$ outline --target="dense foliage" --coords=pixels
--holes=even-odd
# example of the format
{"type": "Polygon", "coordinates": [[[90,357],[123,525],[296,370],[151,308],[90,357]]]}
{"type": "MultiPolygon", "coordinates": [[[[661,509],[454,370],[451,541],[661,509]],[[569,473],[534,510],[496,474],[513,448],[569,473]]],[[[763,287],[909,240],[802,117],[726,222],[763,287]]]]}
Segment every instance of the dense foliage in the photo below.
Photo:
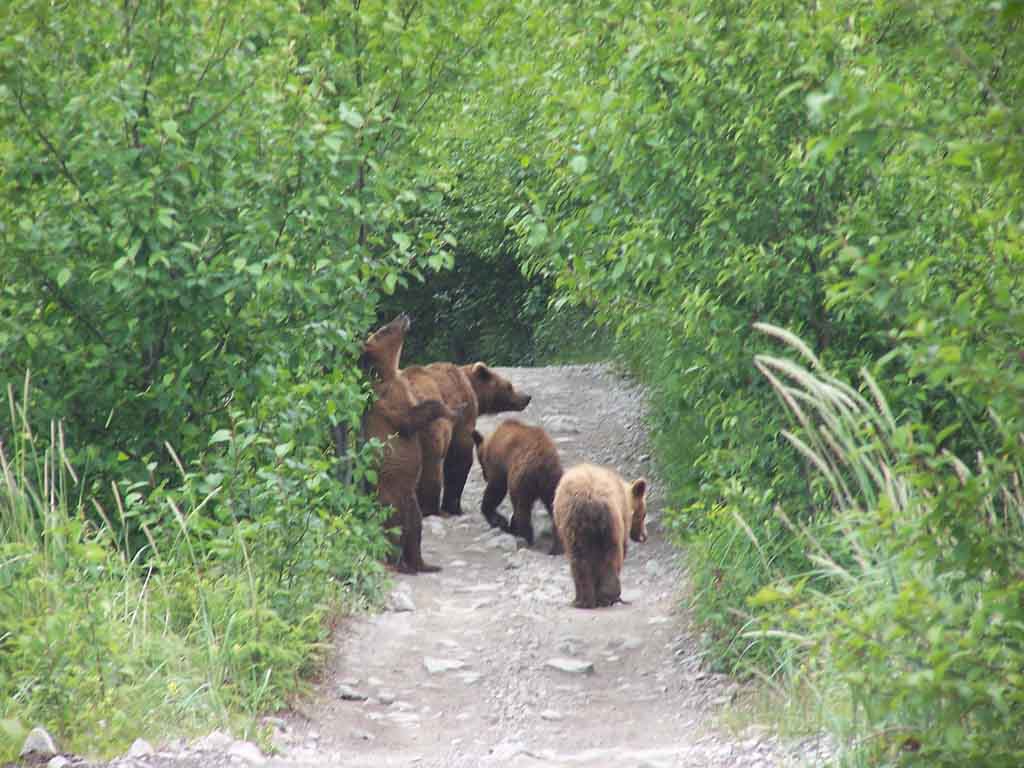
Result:
{"type": "Polygon", "coordinates": [[[206,0],[58,3],[16,0],[0,7],[0,378],[10,393],[11,423],[0,429],[5,467],[0,493],[0,716],[6,757],[23,725],[48,721],[68,747],[110,748],[151,724],[187,723],[280,705],[315,656],[343,591],[350,601],[374,591],[383,547],[379,512],[361,491],[373,452],[351,440],[368,397],[354,361],[381,297],[407,281],[450,265],[453,240],[421,224],[443,197],[409,140],[410,129],[433,97],[453,83],[460,51],[471,48],[487,15],[451,2],[444,13],[412,3],[217,2],[206,0]],[[337,423],[345,470],[339,473],[330,428],[337,423]],[[59,441],[44,440],[59,423],[59,441]]]}
{"type": "MultiPolygon", "coordinates": [[[[212,0],[63,4],[18,0],[0,9],[0,354],[4,384],[32,375],[31,395],[10,395],[12,422],[2,435],[8,460],[0,580],[0,725],[39,715],[60,716],[70,732],[86,732],[103,715],[71,709],[69,702],[129,689],[156,647],[134,633],[144,604],[165,618],[156,638],[209,651],[189,679],[217,707],[257,709],[279,701],[311,656],[339,584],[365,585],[381,546],[377,511],[358,491],[373,452],[341,440],[348,483],[337,483],[329,426],[354,429],[367,398],[354,364],[357,341],[374,320],[408,309],[416,322],[408,358],[515,363],[563,357],[597,328],[617,336],[617,354],[649,385],[667,528],[687,544],[695,605],[719,665],[812,684],[848,721],[867,759],[882,763],[1019,765],[1024,651],[1020,484],[1024,396],[1022,233],[1024,3],[893,0],[480,3],[365,0],[219,3],[212,0]],[[65,622],[90,626],[105,654],[74,646],[43,609],[56,604],[65,622]],[[64,660],[59,686],[25,672],[47,651],[64,660]],[[53,419],[64,419],[52,442],[41,441],[53,419]]],[[[162,707],[198,699],[168,694],[162,707]]]]}

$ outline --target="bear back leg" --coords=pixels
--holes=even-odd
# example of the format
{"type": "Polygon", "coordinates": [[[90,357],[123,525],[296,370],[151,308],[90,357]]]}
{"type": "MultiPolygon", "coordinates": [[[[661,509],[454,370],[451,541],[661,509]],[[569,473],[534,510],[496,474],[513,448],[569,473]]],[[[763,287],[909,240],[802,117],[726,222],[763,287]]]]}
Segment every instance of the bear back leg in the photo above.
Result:
{"type": "Polygon", "coordinates": [[[497,527],[504,531],[509,532],[509,526],[497,512],[497,509],[507,492],[507,477],[503,474],[491,473],[485,489],[481,506],[482,515],[492,527],[497,527]]]}
{"type": "Polygon", "coordinates": [[[585,609],[589,609],[597,607],[596,587],[592,563],[584,559],[573,557],[570,561],[570,568],[575,586],[575,599],[573,603],[574,607],[585,609]]]}
{"type": "Polygon", "coordinates": [[[439,566],[427,564],[422,558],[422,516],[415,493],[406,493],[398,500],[399,508],[399,516],[401,520],[400,557],[396,567],[400,572],[412,574],[420,572],[436,572],[441,570],[439,566]]]}
{"type": "Polygon", "coordinates": [[[621,584],[619,574],[611,559],[603,561],[596,569],[597,582],[596,589],[597,606],[610,606],[621,601],[621,584]]]}
{"type": "Polygon", "coordinates": [[[526,540],[528,544],[532,546],[534,542],[534,531],[532,521],[532,508],[534,500],[532,494],[521,489],[513,489],[511,496],[513,512],[509,528],[509,532],[526,540]]]}
{"type": "Polygon", "coordinates": [[[442,459],[426,461],[425,459],[417,491],[417,496],[422,516],[439,515],[441,511],[440,506],[440,501],[442,489],[442,459]]]}
{"type": "Polygon", "coordinates": [[[443,498],[441,506],[443,511],[448,515],[457,516],[462,514],[461,501],[470,470],[473,464],[473,452],[474,446],[471,435],[471,430],[456,430],[446,453],[443,466],[444,482],[443,498]]]}

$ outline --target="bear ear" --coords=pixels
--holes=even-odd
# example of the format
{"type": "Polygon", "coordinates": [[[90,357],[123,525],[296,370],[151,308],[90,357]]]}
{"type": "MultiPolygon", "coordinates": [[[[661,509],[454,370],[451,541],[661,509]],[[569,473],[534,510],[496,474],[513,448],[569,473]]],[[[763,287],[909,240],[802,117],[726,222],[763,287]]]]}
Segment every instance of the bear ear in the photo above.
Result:
{"type": "Polygon", "coordinates": [[[477,447],[481,446],[484,441],[484,437],[478,430],[473,430],[472,435],[474,442],[477,447]]]}
{"type": "Polygon", "coordinates": [[[480,379],[486,381],[492,376],[491,372],[487,365],[482,362],[476,362],[471,369],[474,375],[480,379]]]}
{"type": "Polygon", "coordinates": [[[640,478],[633,482],[630,487],[630,491],[633,497],[637,499],[641,499],[644,498],[648,489],[648,481],[644,478],[640,478]]]}

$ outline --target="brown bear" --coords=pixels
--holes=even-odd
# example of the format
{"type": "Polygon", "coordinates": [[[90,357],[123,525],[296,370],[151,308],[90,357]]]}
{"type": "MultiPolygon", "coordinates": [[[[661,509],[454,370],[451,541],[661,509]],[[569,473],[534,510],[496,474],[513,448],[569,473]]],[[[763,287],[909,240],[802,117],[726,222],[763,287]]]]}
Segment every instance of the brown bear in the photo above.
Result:
{"type": "MultiPolygon", "coordinates": [[[[481,511],[492,527],[499,527],[515,535],[525,538],[531,546],[534,542],[534,531],[531,518],[534,501],[541,499],[553,521],[553,507],[556,488],[562,476],[562,468],[557,449],[554,443],[543,429],[510,419],[503,422],[487,438],[475,429],[472,434],[476,445],[477,455],[486,482],[481,511]],[[507,493],[511,496],[513,513],[509,524],[505,524],[503,518],[495,511],[507,493]]],[[[550,551],[552,555],[560,554],[562,549],[556,532],[550,551]]]]}
{"type": "Polygon", "coordinates": [[[385,443],[378,470],[377,494],[381,503],[394,508],[387,527],[400,529],[396,567],[399,571],[410,573],[438,571],[440,567],[426,564],[422,557],[422,516],[416,494],[421,472],[422,454],[419,435],[433,423],[442,419],[449,424],[459,416],[439,399],[417,400],[409,383],[397,368],[405,336],[411,324],[404,313],[374,333],[365,341],[361,361],[364,369],[372,379],[375,397],[374,402],[363,418],[362,429],[364,438],[375,438],[385,443]]]}
{"type": "Polygon", "coordinates": [[[620,574],[627,547],[627,536],[638,542],[646,542],[647,535],[645,526],[647,481],[643,478],[627,484],[615,470],[588,464],[582,464],[571,468],[564,473],[555,495],[554,516],[557,532],[568,555],[576,593],[573,605],[579,608],[607,607],[621,600],[620,574]]]}
{"type": "Polygon", "coordinates": [[[452,410],[463,408],[460,419],[454,423],[435,422],[421,438],[424,454],[424,463],[418,493],[423,515],[437,514],[458,515],[462,513],[461,498],[473,461],[473,434],[478,416],[506,411],[523,411],[531,401],[530,395],[521,393],[506,379],[481,362],[461,366],[450,363],[439,362],[424,366],[412,366],[402,371],[419,399],[439,398],[452,410]]]}

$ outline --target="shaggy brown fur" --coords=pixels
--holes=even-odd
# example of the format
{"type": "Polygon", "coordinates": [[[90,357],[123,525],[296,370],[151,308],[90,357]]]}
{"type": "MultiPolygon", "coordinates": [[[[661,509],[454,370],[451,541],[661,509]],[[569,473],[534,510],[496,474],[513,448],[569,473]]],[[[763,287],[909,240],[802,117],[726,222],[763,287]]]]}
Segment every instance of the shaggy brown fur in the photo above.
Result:
{"type": "Polygon", "coordinates": [[[462,409],[461,418],[451,426],[437,421],[423,437],[424,463],[418,494],[424,516],[441,512],[450,515],[462,514],[461,499],[473,460],[473,433],[478,416],[506,411],[521,411],[530,403],[530,396],[517,391],[510,382],[482,363],[462,366],[441,362],[423,366],[413,366],[401,372],[409,379],[418,398],[439,398],[452,410],[462,409]]]}
{"type": "Polygon", "coordinates": [[[398,366],[405,335],[411,324],[408,317],[403,314],[371,335],[364,345],[362,362],[368,373],[374,377],[375,402],[364,416],[362,427],[364,438],[376,438],[385,443],[378,472],[378,497],[381,503],[392,507],[394,511],[388,522],[388,528],[400,527],[396,568],[408,573],[438,571],[439,567],[425,563],[422,557],[422,515],[415,493],[421,475],[422,453],[419,436],[432,424],[442,419],[449,424],[459,415],[437,398],[418,402],[408,381],[399,373],[398,366]]]}
{"type": "Polygon", "coordinates": [[[647,537],[645,524],[647,481],[643,478],[627,484],[615,470],[588,464],[582,464],[566,470],[557,489],[554,504],[554,519],[568,556],[576,593],[573,605],[581,609],[612,605],[621,599],[620,575],[627,548],[627,532],[634,541],[643,542],[647,537]]]}
{"type": "MultiPolygon", "coordinates": [[[[562,468],[557,449],[554,443],[542,428],[527,425],[515,420],[506,420],[487,438],[475,429],[472,433],[480,465],[487,483],[482,502],[482,514],[493,527],[500,527],[515,535],[523,536],[531,546],[535,540],[532,520],[532,506],[540,498],[553,520],[553,507],[556,488],[562,476],[562,468]],[[509,524],[505,524],[504,519],[495,511],[507,493],[511,496],[513,513],[509,524]]],[[[556,533],[550,553],[554,555],[563,552],[556,533]]]]}

